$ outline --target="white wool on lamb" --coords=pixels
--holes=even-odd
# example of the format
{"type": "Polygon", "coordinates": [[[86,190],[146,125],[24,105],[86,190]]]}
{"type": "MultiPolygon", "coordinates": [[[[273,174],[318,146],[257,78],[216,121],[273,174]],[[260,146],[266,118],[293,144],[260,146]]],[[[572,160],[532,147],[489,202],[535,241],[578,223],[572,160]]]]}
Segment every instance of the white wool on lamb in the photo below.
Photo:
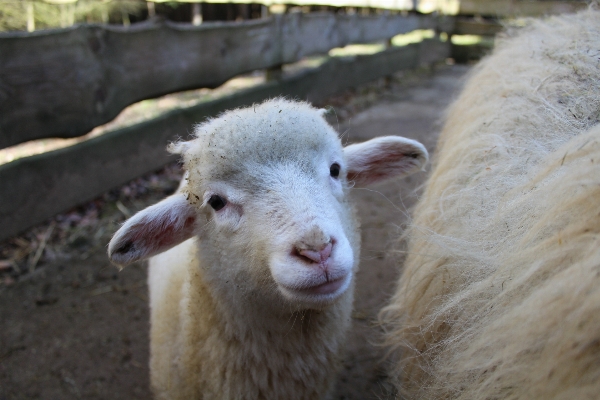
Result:
{"type": "Polygon", "coordinates": [[[349,182],[359,185],[408,174],[422,167],[427,160],[427,152],[419,142],[399,137],[384,137],[343,148],[337,133],[327,124],[320,111],[305,103],[276,99],[251,107],[227,112],[196,127],[194,140],[172,144],[170,150],[181,155],[186,173],[177,193],[130,218],[111,240],[108,252],[112,262],[123,265],[151,256],[149,275],[151,319],[151,383],[156,397],[162,399],[325,399],[331,392],[341,360],[345,334],[350,324],[354,279],[359,260],[360,238],[354,209],[348,198],[349,182]]]}
{"type": "Polygon", "coordinates": [[[387,342],[394,360],[393,377],[400,396],[411,399],[592,399],[600,395],[600,11],[589,11],[531,22],[513,36],[498,40],[496,50],[475,68],[461,95],[450,108],[434,160],[434,167],[409,229],[407,256],[396,293],[381,315],[388,329],[387,342]]]}

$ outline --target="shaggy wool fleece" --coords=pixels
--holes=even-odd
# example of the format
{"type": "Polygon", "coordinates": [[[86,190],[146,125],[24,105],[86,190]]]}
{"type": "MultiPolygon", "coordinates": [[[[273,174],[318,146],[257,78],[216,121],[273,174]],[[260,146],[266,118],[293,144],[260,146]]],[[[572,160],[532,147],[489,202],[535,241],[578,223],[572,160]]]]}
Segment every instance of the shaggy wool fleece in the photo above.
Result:
{"type": "Polygon", "coordinates": [[[408,255],[396,294],[382,314],[394,367],[391,372],[401,397],[421,399],[590,399],[600,395],[600,11],[590,10],[577,14],[530,22],[528,26],[499,40],[495,52],[477,66],[459,99],[451,107],[440,139],[432,173],[408,234],[408,255]]]}

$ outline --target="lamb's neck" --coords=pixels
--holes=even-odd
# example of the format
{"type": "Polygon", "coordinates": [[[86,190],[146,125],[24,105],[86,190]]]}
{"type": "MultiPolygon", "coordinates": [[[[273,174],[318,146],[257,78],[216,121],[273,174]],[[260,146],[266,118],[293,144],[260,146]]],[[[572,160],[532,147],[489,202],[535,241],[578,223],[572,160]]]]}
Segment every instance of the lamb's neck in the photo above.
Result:
{"type": "MultiPolygon", "coordinates": [[[[207,242],[199,241],[199,258],[201,267],[198,272],[198,278],[195,283],[198,290],[208,297],[203,300],[210,302],[214,311],[214,318],[222,324],[225,331],[235,334],[242,332],[255,332],[266,329],[274,334],[291,335],[295,332],[303,336],[309,331],[318,331],[325,329],[339,317],[335,316],[352,307],[347,303],[352,303],[352,287],[336,303],[320,309],[314,309],[295,306],[283,298],[276,288],[276,284],[270,276],[264,275],[260,282],[245,272],[250,269],[248,265],[236,265],[235,262],[241,257],[235,257],[230,253],[225,253],[218,257],[212,258],[215,248],[210,248],[207,242]]],[[[269,268],[261,268],[267,272],[269,268]]]]}
{"type": "Polygon", "coordinates": [[[271,296],[260,293],[245,291],[235,288],[239,290],[212,290],[215,307],[224,324],[231,328],[233,332],[245,332],[268,328],[269,331],[275,334],[280,333],[288,335],[294,332],[306,332],[312,329],[320,329],[332,319],[328,317],[331,306],[320,310],[308,308],[296,307],[286,302],[276,292],[271,296]]]}

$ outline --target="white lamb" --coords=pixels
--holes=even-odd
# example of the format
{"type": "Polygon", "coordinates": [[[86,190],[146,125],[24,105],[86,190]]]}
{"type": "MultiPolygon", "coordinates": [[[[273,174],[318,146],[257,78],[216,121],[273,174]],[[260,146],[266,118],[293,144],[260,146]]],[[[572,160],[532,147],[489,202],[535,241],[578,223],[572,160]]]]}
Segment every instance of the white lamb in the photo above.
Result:
{"type": "Polygon", "coordinates": [[[419,142],[399,137],[384,137],[343,148],[337,134],[325,121],[320,111],[305,103],[275,99],[253,107],[231,111],[196,127],[194,140],[172,144],[169,150],[182,155],[186,175],[177,193],[137,214],[127,221],[111,240],[108,251],[111,261],[122,266],[151,256],[149,275],[151,319],[151,382],[156,397],[162,399],[319,399],[330,395],[340,363],[345,334],[349,326],[353,297],[353,280],[359,260],[360,239],[354,210],[348,198],[349,182],[360,185],[410,173],[422,167],[427,160],[427,152],[419,142]]]}

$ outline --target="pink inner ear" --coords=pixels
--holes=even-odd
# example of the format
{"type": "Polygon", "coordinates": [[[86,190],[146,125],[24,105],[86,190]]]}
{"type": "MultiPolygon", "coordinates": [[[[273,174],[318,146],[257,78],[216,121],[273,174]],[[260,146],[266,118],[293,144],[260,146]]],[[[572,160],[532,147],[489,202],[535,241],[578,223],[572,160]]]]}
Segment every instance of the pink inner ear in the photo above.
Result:
{"type": "Polygon", "coordinates": [[[142,223],[133,230],[134,233],[130,239],[134,243],[147,243],[150,253],[156,254],[166,250],[178,244],[192,236],[195,220],[195,216],[188,216],[181,225],[181,221],[157,221],[148,221],[148,223],[142,223]],[[155,250],[150,250],[151,247],[155,250]]]}
{"type": "MultiPolygon", "coordinates": [[[[382,152],[379,156],[372,159],[364,163],[357,168],[348,172],[348,176],[350,180],[360,181],[363,184],[371,184],[396,176],[405,174],[415,167],[415,162],[406,159],[408,155],[398,152],[382,152]]],[[[410,157],[413,160],[417,157],[410,157]]]]}
{"type": "Polygon", "coordinates": [[[194,233],[196,217],[194,208],[187,203],[182,195],[177,194],[141,211],[128,220],[115,235],[109,245],[109,256],[114,263],[121,265],[126,265],[132,262],[149,257],[167,250],[191,237],[194,233]]]}
{"type": "Polygon", "coordinates": [[[367,185],[388,179],[394,177],[405,176],[419,169],[427,160],[427,153],[424,147],[419,143],[409,139],[398,137],[381,137],[364,143],[348,146],[345,150],[347,155],[348,167],[348,179],[355,181],[357,185],[367,185]]]}

